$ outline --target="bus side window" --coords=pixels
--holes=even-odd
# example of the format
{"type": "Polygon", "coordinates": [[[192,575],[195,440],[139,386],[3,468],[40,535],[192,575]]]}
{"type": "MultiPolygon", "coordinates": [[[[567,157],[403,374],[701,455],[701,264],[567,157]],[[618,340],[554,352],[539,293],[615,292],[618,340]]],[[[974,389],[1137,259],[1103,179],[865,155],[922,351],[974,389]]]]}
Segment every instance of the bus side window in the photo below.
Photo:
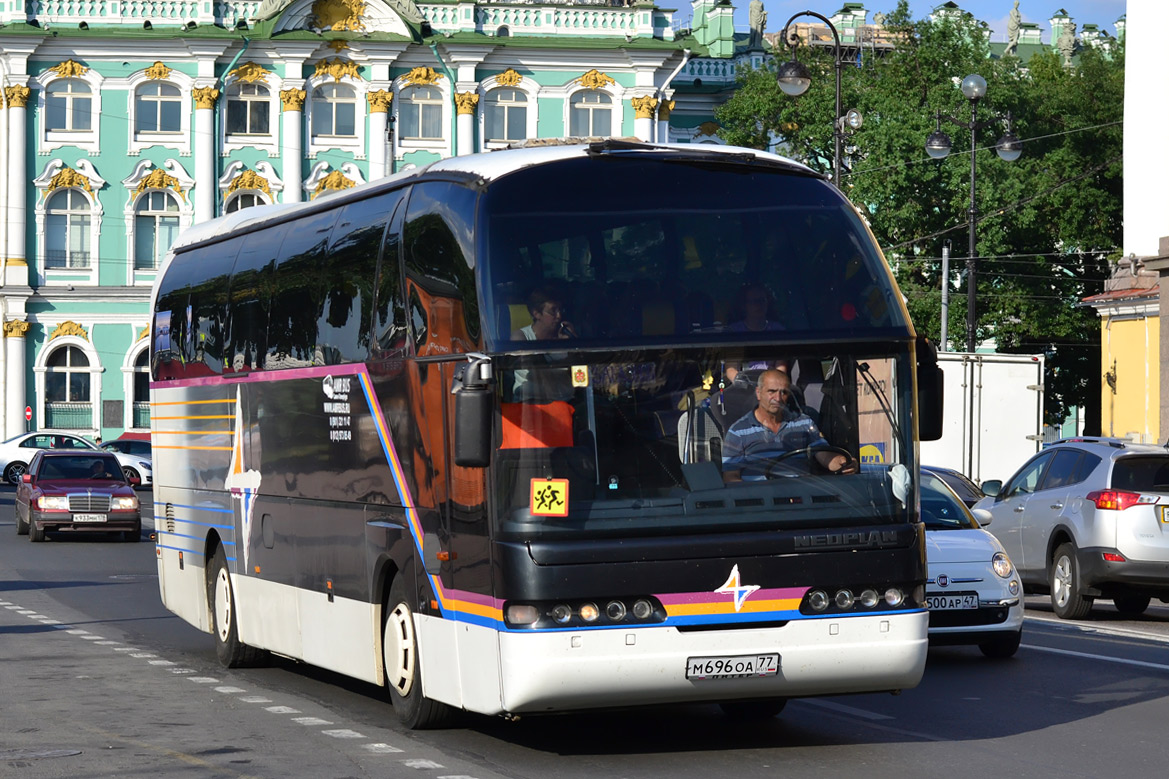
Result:
{"type": "Polygon", "coordinates": [[[474,268],[475,264],[473,232],[476,192],[458,184],[445,182],[426,182],[412,187],[403,233],[406,276],[422,294],[421,299],[427,309],[430,335],[424,339],[417,331],[414,338],[424,341],[420,353],[430,350],[429,339],[435,338],[434,350],[442,352],[465,352],[477,349],[480,338],[480,322],[474,268]]]}
{"type": "Polygon", "coordinates": [[[363,361],[368,355],[373,324],[374,287],[379,255],[387,222],[400,195],[395,191],[351,203],[342,210],[325,255],[322,275],[325,281],[324,296],[317,323],[318,343],[326,364],[363,361]]]}
{"type": "Polygon", "coordinates": [[[233,372],[263,369],[267,351],[269,299],[265,291],[271,284],[271,278],[282,235],[276,227],[247,234],[234,265],[229,293],[229,318],[228,335],[229,347],[225,353],[226,369],[233,372]]]}
{"type": "Polygon", "coordinates": [[[286,230],[274,272],[269,312],[266,368],[294,367],[325,364],[318,337],[318,319],[325,297],[326,250],[331,233],[341,211],[335,208],[306,217],[296,223],[295,228],[286,230]]]}
{"type": "Polygon", "coordinates": [[[377,270],[376,297],[376,317],[375,334],[377,351],[384,354],[404,349],[406,341],[406,312],[401,282],[401,241],[402,203],[407,190],[399,190],[389,194],[393,197],[382,202],[389,225],[385,235],[377,270]]]}

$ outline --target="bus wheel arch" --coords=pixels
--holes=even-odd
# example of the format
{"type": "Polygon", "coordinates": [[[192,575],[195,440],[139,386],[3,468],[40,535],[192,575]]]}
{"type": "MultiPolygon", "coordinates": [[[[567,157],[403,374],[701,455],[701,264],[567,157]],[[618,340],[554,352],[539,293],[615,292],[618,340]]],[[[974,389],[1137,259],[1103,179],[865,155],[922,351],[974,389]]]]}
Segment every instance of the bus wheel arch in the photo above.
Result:
{"type": "Polygon", "coordinates": [[[217,656],[222,666],[230,668],[249,666],[259,664],[267,654],[242,642],[238,634],[238,616],[233,585],[225,553],[221,544],[215,543],[211,547],[206,570],[206,582],[211,631],[215,639],[217,656]]]}
{"type": "Polygon", "coordinates": [[[422,680],[423,669],[418,650],[418,640],[414,620],[414,605],[408,593],[405,578],[399,573],[393,578],[384,610],[382,645],[386,682],[395,712],[402,723],[410,729],[429,729],[443,727],[453,718],[453,709],[446,705],[424,697],[422,680]]]}

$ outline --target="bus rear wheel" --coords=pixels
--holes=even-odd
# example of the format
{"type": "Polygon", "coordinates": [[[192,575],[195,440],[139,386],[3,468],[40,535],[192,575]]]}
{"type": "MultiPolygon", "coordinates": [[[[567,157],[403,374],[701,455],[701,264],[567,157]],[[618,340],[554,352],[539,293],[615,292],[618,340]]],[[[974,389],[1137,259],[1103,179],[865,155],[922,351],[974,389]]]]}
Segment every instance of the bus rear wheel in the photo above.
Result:
{"type": "Polygon", "coordinates": [[[244,644],[238,637],[237,613],[234,601],[234,594],[229,571],[223,549],[219,547],[212,556],[208,570],[208,599],[211,605],[213,634],[215,638],[218,659],[223,666],[230,668],[257,665],[266,654],[262,651],[244,644]]]}
{"type": "Polygon", "coordinates": [[[402,723],[410,729],[431,729],[446,726],[453,717],[454,712],[450,707],[423,696],[421,663],[418,653],[414,617],[403,578],[398,575],[391,585],[383,628],[383,655],[387,684],[395,712],[402,723]]]}

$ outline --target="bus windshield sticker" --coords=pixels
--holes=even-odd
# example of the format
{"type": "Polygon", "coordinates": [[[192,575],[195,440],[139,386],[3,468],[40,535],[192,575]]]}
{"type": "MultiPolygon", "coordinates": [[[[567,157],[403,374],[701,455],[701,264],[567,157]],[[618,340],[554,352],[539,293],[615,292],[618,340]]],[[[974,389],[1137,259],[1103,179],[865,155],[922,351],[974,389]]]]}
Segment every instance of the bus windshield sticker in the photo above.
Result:
{"type": "Polygon", "coordinates": [[[535,478],[531,480],[530,505],[530,511],[533,516],[568,517],[568,497],[569,483],[567,479],[535,478]]]}
{"type": "Polygon", "coordinates": [[[571,371],[572,387],[579,388],[587,387],[589,383],[588,378],[588,365],[573,365],[571,371]]]}

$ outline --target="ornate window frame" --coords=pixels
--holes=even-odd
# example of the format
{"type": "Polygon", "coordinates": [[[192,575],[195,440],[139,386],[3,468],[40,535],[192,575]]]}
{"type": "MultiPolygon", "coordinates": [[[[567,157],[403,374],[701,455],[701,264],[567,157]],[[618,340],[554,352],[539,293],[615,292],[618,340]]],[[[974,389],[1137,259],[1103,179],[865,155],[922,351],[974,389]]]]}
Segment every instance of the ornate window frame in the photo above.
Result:
{"type": "Polygon", "coordinates": [[[525,137],[530,139],[538,137],[538,110],[540,86],[536,81],[509,68],[503,73],[489,77],[480,82],[479,89],[480,98],[477,122],[478,127],[479,151],[485,151],[504,147],[510,142],[502,141],[488,141],[486,135],[487,95],[497,89],[512,89],[524,93],[527,98],[525,137]]]}
{"type": "Polygon", "coordinates": [[[564,89],[562,109],[564,136],[571,136],[572,98],[581,92],[600,92],[608,95],[612,99],[610,137],[622,137],[628,134],[624,129],[624,95],[626,90],[609,75],[593,69],[569,82],[564,89]]]}
{"type": "Polygon", "coordinates": [[[39,191],[36,199],[34,212],[37,253],[37,279],[40,286],[67,286],[75,284],[94,285],[98,283],[98,259],[101,253],[99,244],[104,211],[97,194],[106,183],[96,172],[91,162],[86,158],[79,159],[71,169],[59,157],[48,162],[42,172],[33,182],[34,188],[39,191]],[[48,212],[48,202],[53,194],[66,189],[76,189],[90,202],[90,261],[88,269],[47,269],[46,264],[47,257],[46,224],[48,212]]]}
{"type": "Polygon", "coordinates": [[[417,67],[393,80],[392,89],[394,96],[391,106],[395,129],[394,146],[395,161],[401,161],[404,155],[421,150],[435,152],[445,157],[454,156],[454,146],[456,139],[451,137],[453,113],[452,85],[447,77],[428,67],[417,67]],[[441,125],[443,134],[440,139],[408,139],[403,137],[401,117],[402,93],[413,86],[427,86],[437,89],[441,95],[442,110],[441,125]]]}
{"type": "Polygon", "coordinates": [[[130,75],[126,80],[128,104],[128,154],[133,156],[150,147],[157,146],[177,150],[181,156],[191,156],[192,92],[195,86],[193,77],[170,68],[160,62],[156,62],[151,66],[130,75]],[[179,88],[180,128],[178,132],[159,132],[138,134],[137,129],[137,92],[140,87],[153,81],[160,81],[179,88]]]}
{"type": "MultiPolygon", "coordinates": [[[[150,428],[135,427],[133,410],[134,398],[134,381],[136,373],[136,362],[139,356],[144,352],[148,353],[150,343],[149,332],[149,325],[145,323],[132,323],[133,328],[142,330],[139,335],[126,351],[121,368],[123,376],[123,430],[146,431],[150,428]]],[[[149,355],[146,365],[149,371],[149,355]]]]}
{"type": "Polygon", "coordinates": [[[91,322],[88,327],[68,320],[57,322],[40,321],[48,335],[38,354],[33,368],[35,381],[36,419],[48,420],[47,407],[46,378],[50,369],[47,364],[50,355],[58,349],[71,346],[80,349],[89,360],[90,390],[89,404],[91,413],[91,421],[95,423],[91,428],[53,428],[54,432],[71,433],[81,435],[98,435],[101,427],[100,412],[101,408],[103,367],[98,352],[90,340],[93,327],[91,322]],[[70,334],[58,333],[58,329],[66,329],[70,334]],[[81,332],[81,336],[72,333],[81,332]]]}
{"type": "Polygon", "coordinates": [[[276,196],[284,190],[283,182],[271,164],[265,161],[256,162],[249,170],[242,161],[237,160],[229,164],[224,173],[218,180],[221,206],[219,210],[220,215],[227,214],[227,203],[238,194],[255,194],[266,204],[273,204],[277,202],[276,196]]]}
{"type": "Polygon", "coordinates": [[[283,81],[276,73],[257,63],[249,61],[242,64],[228,73],[223,86],[223,92],[218,103],[221,151],[223,156],[247,147],[269,152],[270,155],[280,153],[280,132],[283,114],[280,93],[283,81]],[[227,133],[227,115],[229,99],[228,91],[233,87],[243,84],[259,84],[269,91],[269,130],[268,134],[232,135],[227,133]]]}
{"type": "Polygon", "coordinates": [[[194,180],[177,160],[169,157],[160,168],[149,160],[139,161],[132,174],[121,182],[129,193],[123,209],[126,240],[126,270],[125,285],[130,286],[152,286],[159,269],[135,269],[135,220],[138,202],[149,192],[165,191],[178,199],[180,234],[192,224],[194,216],[194,207],[190,195],[194,180]]]}
{"type": "Polygon", "coordinates": [[[44,154],[65,146],[72,146],[94,155],[100,154],[100,123],[102,111],[102,90],[105,79],[95,70],[70,59],[60,63],[40,74],[33,82],[37,86],[38,152],[44,154]],[[91,130],[69,131],[49,131],[47,127],[47,106],[46,102],[47,88],[50,84],[61,79],[74,79],[82,81],[89,85],[91,90],[91,130]]]}
{"type": "Polygon", "coordinates": [[[303,129],[307,159],[315,159],[319,153],[334,150],[350,151],[356,159],[367,159],[366,145],[368,114],[368,101],[366,95],[370,88],[369,83],[360,75],[358,64],[352,61],[335,58],[317,63],[314,75],[307,79],[303,88],[306,93],[303,117],[303,129]],[[334,83],[345,85],[355,90],[355,108],[354,115],[355,135],[351,137],[341,136],[323,136],[322,142],[316,142],[312,130],[313,96],[316,88],[334,83]]]}

